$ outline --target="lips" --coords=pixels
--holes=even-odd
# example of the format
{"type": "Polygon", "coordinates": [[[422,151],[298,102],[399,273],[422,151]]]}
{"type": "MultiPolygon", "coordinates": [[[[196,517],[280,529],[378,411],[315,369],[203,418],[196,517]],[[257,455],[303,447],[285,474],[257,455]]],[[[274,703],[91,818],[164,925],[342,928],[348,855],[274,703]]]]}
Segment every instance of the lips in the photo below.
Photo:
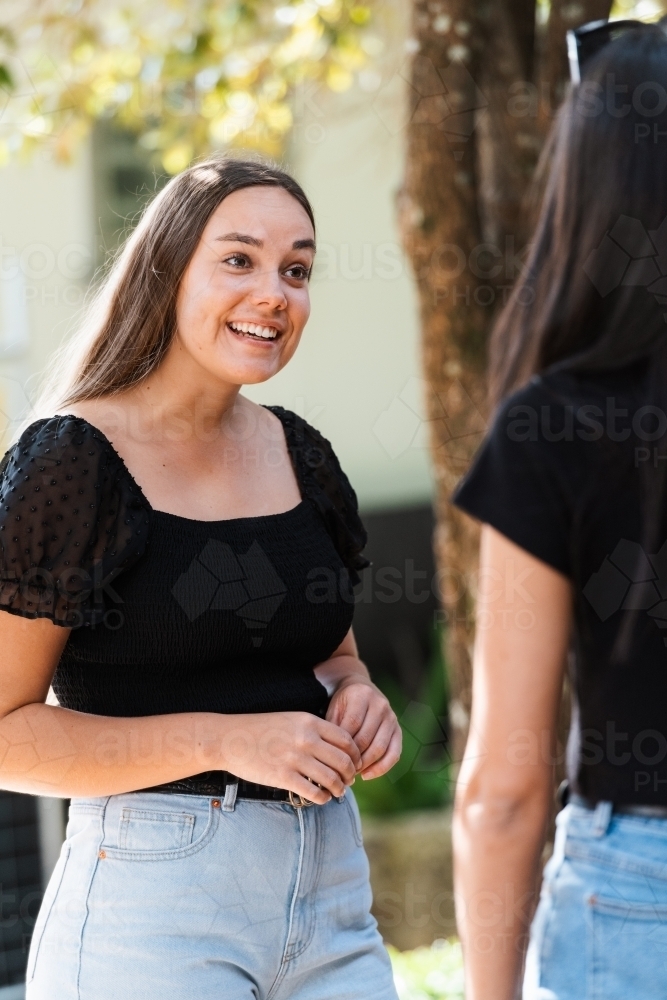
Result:
{"type": "Polygon", "coordinates": [[[280,333],[276,327],[249,322],[233,321],[228,321],[227,325],[235,334],[249,337],[254,339],[266,341],[276,340],[280,333]]]}

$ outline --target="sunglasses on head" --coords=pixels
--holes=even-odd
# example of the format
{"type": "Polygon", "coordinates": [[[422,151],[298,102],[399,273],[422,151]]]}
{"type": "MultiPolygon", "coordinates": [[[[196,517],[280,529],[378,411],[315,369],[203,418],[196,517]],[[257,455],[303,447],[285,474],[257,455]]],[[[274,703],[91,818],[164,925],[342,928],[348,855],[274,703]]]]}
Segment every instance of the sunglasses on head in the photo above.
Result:
{"type": "Polygon", "coordinates": [[[663,17],[660,21],[651,23],[637,20],[600,20],[588,23],[576,29],[567,31],[567,47],[571,81],[576,84],[581,82],[582,70],[585,64],[603,48],[608,44],[630,31],[640,30],[654,27],[656,23],[663,27],[667,27],[667,18],[663,17]]]}

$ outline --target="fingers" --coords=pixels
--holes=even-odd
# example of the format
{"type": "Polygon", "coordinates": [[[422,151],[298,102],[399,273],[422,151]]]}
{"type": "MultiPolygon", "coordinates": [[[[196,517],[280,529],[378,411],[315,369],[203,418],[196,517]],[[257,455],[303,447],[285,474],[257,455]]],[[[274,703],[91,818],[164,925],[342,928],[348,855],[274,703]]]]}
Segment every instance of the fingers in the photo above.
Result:
{"type": "Polygon", "coordinates": [[[399,726],[393,734],[386,752],[380,759],[361,772],[361,777],[366,780],[377,778],[388,772],[400,759],[402,746],[402,732],[399,726]]]}
{"type": "Polygon", "coordinates": [[[329,793],[329,797],[334,796],[338,797],[345,794],[346,784],[338,772],[338,771],[322,763],[318,760],[312,760],[304,761],[302,775],[309,781],[315,785],[319,785],[329,793]]]}
{"type": "Polygon", "coordinates": [[[396,719],[392,718],[381,724],[371,744],[362,756],[362,765],[361,776],[365,779],[377,777],[387,772],[400,758],[402,743],[402,732],[396,719]]]}
{"type": "Polygon", "coordinates": [[[375,686],[363,683],[349,685],[333,696],[330,706],[329,721],[334,722],[352,736],[356,745],[362,754],[363,766],[366,766],[373,761],[366,761],[363,756],[372,744],[382,724],[390,721],[395,722],[395,716],[387,699],[375,686]]]}
{"type": "Polygon", "coordinates": [[[325,743],[342,751],[351,761],[353,765],[355,774],[362,766],[361,753],[356,743],[350,734],[339,726],[331,722],[324,720],[320,720],[318,729],[321,740],[325,743]]]}
{"type": "Polygon", "coordinates": [[[371,690],[368,685],[354,685],[342,690],[338,696],[333,698],[331,704],[331,714],[327,716],[329,720],[342,728],[352,736],[356,742],[358,733],[362,727],[367,716],[372,697],[371,690]]]}
{"type": "Polygon", "coordinates": [[[297,775],[290,781],[287,786],[292,792],[301,796],[302,798],[322,806],[331,800],[332,794],[324,788],[320,788],[305,777],[301,775],[297,775]]]}
{"type": "Polygon", "coordinates": [[[372,761],[365,761],[364,756],[371,746],[382,725],[387,722],[391,723],[396,720],[394,714],[387,703],[376,701],[367,711],[363,724],[354,737],[354,740],[362,755],[362,768],[372,761]]]}

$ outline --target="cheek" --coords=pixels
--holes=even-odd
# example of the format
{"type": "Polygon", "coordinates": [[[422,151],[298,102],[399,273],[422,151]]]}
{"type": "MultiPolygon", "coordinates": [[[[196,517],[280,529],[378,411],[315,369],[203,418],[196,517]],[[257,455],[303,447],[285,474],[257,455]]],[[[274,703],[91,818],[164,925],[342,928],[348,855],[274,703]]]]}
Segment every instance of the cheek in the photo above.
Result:
{"type": "Polygon", "coordinates": [[[300,331],[308,320],[310,313],[310,298],[308,289],[304,288],[291,299],[289,309],[294,327],[300,331]]]}
{"type": "Polygon", "coordinates": [[[181,290],[177,304],[177,326],[182,336],[187,339],[193,338],[199,339],[218,327],[221,318],[229,309],[229,297],[228,290],[223,287],[216,287],[216,282],[210,281],[187,285],[181,290]]]}

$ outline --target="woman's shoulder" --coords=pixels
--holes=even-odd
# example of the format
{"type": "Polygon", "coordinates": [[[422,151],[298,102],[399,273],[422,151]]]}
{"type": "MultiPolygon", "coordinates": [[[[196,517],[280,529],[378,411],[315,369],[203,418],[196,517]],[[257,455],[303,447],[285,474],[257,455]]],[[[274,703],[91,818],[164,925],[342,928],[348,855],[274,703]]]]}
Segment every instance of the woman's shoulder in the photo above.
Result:
{"type": "Polygon", "coordinates": [[[575,372],[552,370],[532,377],[530,381],[502,401],[495,414],[489,436],[497,441],[501,439],[510,446],[512,442],[537,446],[542,453],[550,452],[556,457],[561,455],[570,463],[572,459],[572,444],[581,448],[587,463],[596,455],[607,451],[596,446],[601,443],[611,442],[617,445],[629,439],[637,418],[647,401],[644,384],[646,363],[638,363],[620,370],[605,372],[575,372]]]}
{"type": "Polygon", "coordinates": [[[128,479],[128,487],[132,490],[133,483],[121,459],[104,433],[81,414],[65,413],[41,417],[28,424],[4,455],[0,468],[5,488],[8,479],[18,474],[23,476],[26,483],[36,471],[42,476],[49,472],[67,477],[66,482],[96,473],[105,473],[104,480],[109,483],[112,478],[128,479]]]}
{"type": "Polygon", "coordinates": [[[358,579],[357,572],[371,564],[362,554],[367,541],[367,535],[359,514],[357,496],[341,465],[330,441],[303,417],[290,410],[278,405],[265,407],[282,423],[287,445],[302,492],[311,502],[322,517],[338,551],[351,574],[354,583],[358,579]]]}
{"type": "Polygon", "coordinates": [[[300,415],[279,405],[265,407],[280,420],[284,430],[286,442],[302,486],[306,492],[324,490],[329,497],[339,505],[350,505],[357,509],[357,498],[348,478],[344,472],[331,442],[316,428],[300,415]]]}
{"type": "Polygon", "coordinates": [[[530,380],[507,397],[499,408],[499,412],[507,411],[516,405],[548,405],[577,410],[584,406],[605,405],[608,399],[633,400],[645,395],[645,381],[648,364],[646,359],[640,359],[634,363],[615,370],[601,371],[575,371],[553,368],[532,376],[530,380]]]}
{"type": "Polygon", "coordinates": [[[73,627],[101,620],[106,611],[104,588],[96,585],[132,565],[144,552],[149,532],[150,509],[110,443],[98,429],[82,417],[72,414],[58,414],[33,421],[7,452],[0,467],[0,608],[27,617],[48,617],[58,624],[73,627]]]}
{"type": "Polygon", "coordinates": [[[498,415],[507,415],[518,407],[524,408],[550,406],[562,408],[583,402],[583,398],[597,393],[595,387],[582,385],[576,378],[567,373],[557,372],[547,372],[533,375],[528,382],[518,388],[502,400],[497,411],[498,415]]]}
{"type": "Polygon", "coordinates": [[[279,420],[283,428],[288,447],[292,453],[298,450],[302,456],[311,462],[316,458],[318,464],[322,464],[328,458],[337,460],[333,447],[328,439],[302,416],[280,405],[268,405],[263,408],[279,420]],[[320,450],[316,456],[313,449],[320,450]]]}

